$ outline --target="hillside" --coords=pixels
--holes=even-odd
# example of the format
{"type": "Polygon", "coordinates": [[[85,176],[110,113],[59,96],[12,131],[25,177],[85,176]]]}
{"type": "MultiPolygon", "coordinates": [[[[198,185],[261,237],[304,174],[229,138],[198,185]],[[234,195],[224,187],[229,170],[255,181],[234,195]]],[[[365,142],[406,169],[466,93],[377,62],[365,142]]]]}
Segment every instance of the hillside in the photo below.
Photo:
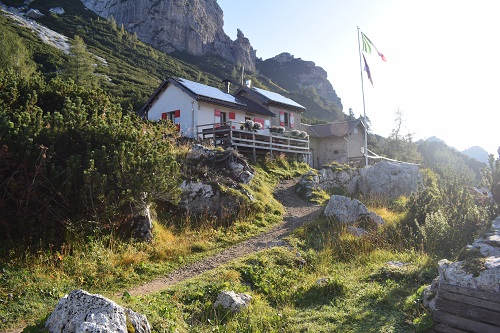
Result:
{"type": "MultiPolygon", "coordinates": [[[[98,57],[96,72],[109,79],[99,82],[103,87],[115,95],[124,108],[131,108],[137,112],[163,79],[169,76],[181,77],[224,89],[221,81],[228,78],[237,83],[241,82],[241,63],[235,63],[215,53],[201,54],[180,48],[170,49],[170,53],[166,53],[142,41],[137,32],[129,32],[113,18],[105,19],[88,9],[78,0],[67,0],[63,6],[64,13],[58,14],[51,12],[52,8],[60,7],[60,2],[52,0],[47,1],[35,0],[20,8],[24,13],[31,9],[37,9],[43,16],[33,19],[58,33],[71,39],[76,35],[80,36],[86,44],[89,51],[98,57]]],[[[334,120],[343,118],[342,107],[340,102],[322,70],[304,61],[296,59],[294,63],[302,62],[313,74],[319,71],[321,75],[312,74],[313,80],[303,84],[300,88],[287,85],[285,80],[276,79],[270,64],[266,65],[262,74],[247,73],[246,78],[251,78],[254,86],[281,93],[308,107],[305,118],[316,118],[334,120]]],[[[48,74],[53,74],[61,69],[63,61],[69,57],[59,50],[53,50],[45,45],[39,45],[41,40],[23,30],[22,35],[27,39],[26,43],[35,55],[41,69],[48,74]]],[[[289,66],[287,77],[296,82],[304,82],[299,77],[304,75],[289,66]]],[[[22,31],[10,20],[5,20],[2,24],[18,31],[22,31]]],[[[4,5],[17,8],[19,2],[12,0],[3,0],[4,5]]],[[[241,32],[239,39],[245,39],[241,32]]]]}

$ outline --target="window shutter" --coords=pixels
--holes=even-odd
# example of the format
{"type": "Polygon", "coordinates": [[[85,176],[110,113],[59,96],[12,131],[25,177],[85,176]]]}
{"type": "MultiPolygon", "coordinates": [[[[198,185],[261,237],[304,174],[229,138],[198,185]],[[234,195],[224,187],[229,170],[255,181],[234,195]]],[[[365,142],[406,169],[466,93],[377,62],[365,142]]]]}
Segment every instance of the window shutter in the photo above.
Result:
{"type": "Polygon", "coordinates": [[[264,126],[264,119],[260,118],[254,118],[254,122],[257,123],[259,123],[264,126]]]}
{"type": "Polygon", "coordinates": [[[180,110],[175,110],[174,113],[174,118],[180,118],[180,110]]]}
{"type": "Polygon", "coordinates": [[[293,128],[294,128],[294,114],[292,113],[290,113],[290,127],[293,128]]]}
{"type": "Polygon", "coordinates": [[[284,126],[285,125],[284,120],[284,112],[282,109],[280,112],[280,116],[279,120],[280,126],[284,126]]]}
{"type": "Polygon", "coordinates": [[[168,117],[167,112],[163,112],[161,115],[161,119],[168,119],[168,117]]]}
{"type": "Polygon", "coordinates": [[[235,120],[236,118],[235,112],[229,112],[229,119],[231,120],[235,120]]]}
{"type": "Polygon", "coordinates": [[[216,117],[220,117],[220,110],[215,110],[214,114],[216,117]]]}

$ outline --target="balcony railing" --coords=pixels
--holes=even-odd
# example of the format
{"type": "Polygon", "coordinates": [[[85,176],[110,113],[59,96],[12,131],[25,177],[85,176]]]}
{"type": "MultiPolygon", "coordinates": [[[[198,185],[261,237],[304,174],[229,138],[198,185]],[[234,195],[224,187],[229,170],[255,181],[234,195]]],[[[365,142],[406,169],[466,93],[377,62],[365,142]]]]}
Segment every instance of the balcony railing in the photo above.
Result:
{"type": "Polygon", "coordinates": [[[300,155],[308,163],[310,158],[309,138],[300,138],[292,136],[290,132],[286,132],[282,134],[276,133],[272,133],[269,129],[253,130],[241,129],[239,122],[230,122],[206,124],[197,126],[197,135],[200,140],[211,140],[214,146],[231,147],[243,152],[252,152],[255,159],[256,155],[269,153],[272,159],[273,155],[279,153],[300,155]]]}

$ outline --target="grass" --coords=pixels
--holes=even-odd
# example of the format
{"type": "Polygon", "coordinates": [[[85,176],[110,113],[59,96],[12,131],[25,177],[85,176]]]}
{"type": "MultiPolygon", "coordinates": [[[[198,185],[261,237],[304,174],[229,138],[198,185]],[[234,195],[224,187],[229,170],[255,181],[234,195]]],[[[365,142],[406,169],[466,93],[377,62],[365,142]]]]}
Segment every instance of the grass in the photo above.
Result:
{"type": "Polygon", "coordinates": [[[125,305],[148,316],[149,321],[157,332],[365,332],[414,332],[416,328],[410,315],[414,313],[407,304],[422,282],[422,272],[427,272],[429,265],[427,256],[409,251],[398,254],[387,250],[376,250],[349,262],[332,262],[328,252],[309,252],[309,259],[316,257],[313,265],[301,266],[297,264],[296,249],[274,248],[245,258],[199,277],[155,294],[139,297],[128,297],[122,301],[125,305]],[[223,290],[249,293],[253,301],[248,309],[236,314],[225,313],[213,308],[218,293],[223,290]],[[406,266],[399,269],[389,268],[386,263],[391,260],[405,262],[406,266]],[[323,266],[316,263],[329,261],[323,266]]]}
{"type": "Polygon", "coordinates": [[[240,259],[195,278],[150,295],[117,297],[115,293],[165,274],[176,268],[216,253],[229,245],[262,231],[281,220],[283,209],[271,194],[278,177],[291,178],[304,171],[304,166],[283,160],[256,165],[256,178],[244,188],[255,198],[252,213],[242,215],[233,225],[223,228],[208,222],[197,228],[186,222],[182,229],[161,220],[155,223],[153,244],[145,244],[119,241],[111,237],[93,237],[60,249],[21,257],[12,255],[0,263],[0,330],[29,325],[25,332],[38,332],[58,301],[65,294],[78,288],[105,295],[121,304],[146,315],[155,332],[411,332],[429,325],[429,318],[418,302],[419,288],[437,275],[434,264],[426,254],[415,251],[408,247],[397,227],[405,213],[378,206],[374,208],[387,222],[387,226],[362,237],[355,237],[348,233],[343,226],[329,219],[321,218],[298,230],[287,239],[288,246],[268,249],[240,259]],[[235,315],[212,307],[221,290],[249,293],[253,297],[250,307],[235,315]],[[405,262],[402,267],[390,266],[389,261],[405,262]]]}
{"type": "Polygon", "coordinates": [[[84,289],[92,293],[111,295],[135,285],[166,274],[181,266],[214,254],[235,243],[264,231],[282,220],[283,206],[272,196],[272,191],[278,178],[275,174],[280,174],[284,177],[291,177],[301,172],[305,165],[280,161],[280,165],[274,164],[264,164],[254,167],[258,170],[253,181],[244,187],[256,200],[243,208],[235,222],[225,228],[212,221],[205,221],[201,226],[189,223],[190,216],[181,217],[182,229],[160,216],[154,225],[154,241],[150,244],[124,242],[112,236],[99,236],[76,240],[70,245],[65,245],[58,249],[53,248],[44,252],[31,253],[12,249],[9,254],[0,259],[0,330],[23,325],[34,325],[49,314],[63,295],[75,289],[84,289]]]}

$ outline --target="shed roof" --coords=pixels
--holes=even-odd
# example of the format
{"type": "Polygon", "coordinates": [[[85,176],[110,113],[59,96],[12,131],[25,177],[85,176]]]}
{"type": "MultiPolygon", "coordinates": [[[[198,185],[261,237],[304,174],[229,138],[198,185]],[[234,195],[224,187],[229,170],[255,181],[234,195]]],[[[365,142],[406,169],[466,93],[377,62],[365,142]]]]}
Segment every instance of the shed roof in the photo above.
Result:
{"type": "Polygon", "coordinates": [[[315,138],[338,137],[343,137],[351,134],[358,125],[364,126],[360,119],[355,120],[338,122],[326,124],[321,124],[311,125],[307,126],[306,130],[310,136],[315,138]]]}

